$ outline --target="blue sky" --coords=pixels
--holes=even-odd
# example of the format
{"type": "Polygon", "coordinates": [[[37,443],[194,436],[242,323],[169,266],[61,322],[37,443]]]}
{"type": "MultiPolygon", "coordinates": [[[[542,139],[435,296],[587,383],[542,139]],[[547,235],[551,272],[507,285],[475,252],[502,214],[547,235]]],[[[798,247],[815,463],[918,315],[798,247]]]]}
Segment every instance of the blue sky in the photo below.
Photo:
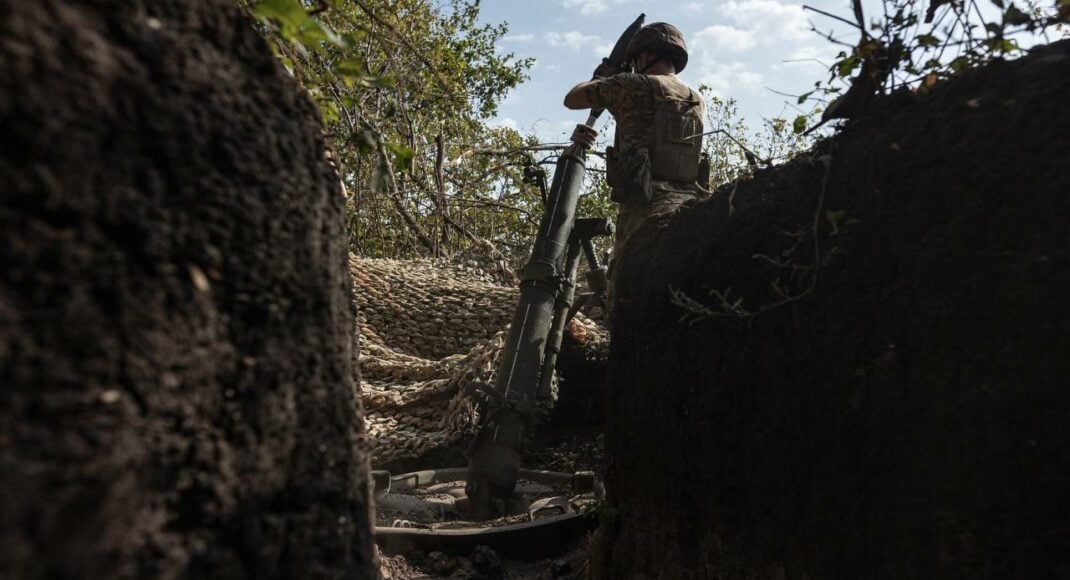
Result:
{"type": "MultiPolygon", "coordinates": [[[[840,49],[809,30],[811,20],[824,30],[835,28],[847,41],[854,42],[857,35],[828,19],[802,9],[802,4],[779,0],[699,0],[657,3],[634,0],[483,0],[481,16],[485,22],[508,22],[510,32],[500,41],[500,50],[537,59],[529,80],[506,98],[494,123],[537,134],[542,141],[564,141],[574,125],[585,118],[585,114],[566,110],[560,102],[571,85],[589,78],[592,70],[609,51],[620,32],[640,13],[646,13],[646,22],[667,21],[682,29],[691,51],[690,62],[680,78],[692,86],[708,84],[718,96],[736,99],[750,128],[759,129],[762,117],[795,117],[794,101],[768,90],[797,94],[811,90],[815,81],[827,79],[827,67],[840,49]]],[[[810,0],[807,4],[845,17],[851,14],[848,1],[810,0]]],[[[603,119],[598,128],[607,126],[603,119]]],[[[869,0],[866,5],[879,6],[869,0]]]]}
{"type": "MultiPolygon", "coordinates": [[[[565,92],[576,83],[588,79],[594,68],[610,50],[617,37],[638,14],[645,13],[647,23],[666,20],[684,32],[691,52],[689,65],[680,76],[689,85],[707,84],[720,97],[737,99],[740,112],[753,133],[761,129],[763,118],[785,117],[791,119],[813,105],[795,106],[795,100],[772,92],[799,94],[812,90],[816,81],[828,79],[828,67],[842,48],[811,31],[812,24],[851,45],[858,41],[858,31],[821,15],[803,9],[803,3],[790,0],[688,0],[652,2],[640,0],[482,0],[481,19],[486,22],[507,22],[510,30],[499,44],[499,50],[537,59],[530,80],[506,97],[493,124],[509,126],[527,133],[535,133],[542,142],[564,142],[576,123],[585,120],[585,113],[566,110],[561,103],[565,92]]],[[[804,0],[809,6],[853,20],[849,0],[804,0]]],[[[881,0],[862,0],[867,22],[883,14],[881,0]]],[[[1000,21],[994,0],[982,0],[976,4],[988,21],[1000,21]]],[[[596,125],[606,139],[608,115],[596,125]]],[[[1041,40],[1018,37],[1023,48],[1041,40]]],[[[1046,0],[1040,1],[1044,7],[1052,4],[1046,0]]]]}

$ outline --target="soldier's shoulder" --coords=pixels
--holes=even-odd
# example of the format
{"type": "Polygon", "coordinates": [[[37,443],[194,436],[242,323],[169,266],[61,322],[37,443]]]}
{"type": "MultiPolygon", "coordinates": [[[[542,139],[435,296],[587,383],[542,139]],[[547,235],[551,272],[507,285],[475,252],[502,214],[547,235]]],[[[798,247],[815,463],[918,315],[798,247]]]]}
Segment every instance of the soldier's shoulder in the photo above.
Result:
{"type": "Polygon", "coordinates": [[[695,93],[696,96],[700,96],[700,91],[697,89],[692,87],[685,83],[678,77],[674,75],[667,75],[660,78],[665,84],[674,88],[679,91],[684,93],[691,92],[695,93]]]}
{"type": "Polygon", "coordinates": [[[665,88],[665,92],[670,95],[677,98],[689,100],[696,102],[701,107],[705,108],[705,102],[700,91],[692,88],[674,75],[659,79],[665,88]]]}
{"type": "Polygon", "coordinates": [[[612,78],[625,88],[632,88],[645,90],[649,90],[650,84],[647,76],[639,73],[625,72],[614,76],[612,78]]]}
{"type": "Polygon", "coordinates": [[[653,96],[653,89],[646,75],[634,73],[621,73],[613,78],[618,81],[615,86],[617,97],[621,110],[627,110],[636,109],[643,110],[650,107],[653,96]]]}

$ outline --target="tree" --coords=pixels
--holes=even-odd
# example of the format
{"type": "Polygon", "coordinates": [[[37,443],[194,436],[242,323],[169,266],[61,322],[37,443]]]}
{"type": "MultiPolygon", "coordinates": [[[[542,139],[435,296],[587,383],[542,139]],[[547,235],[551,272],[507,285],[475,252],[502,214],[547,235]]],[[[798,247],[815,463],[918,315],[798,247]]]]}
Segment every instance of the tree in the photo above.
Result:
{"type": "MultiPolygon", "coordinates": [[[[828,80],[815,82],[814,89],[797,97],[797,105],[812,99],[818,103],[812,114],[821,112],[821,122],[858,117],[868,109],[874,96],[905,88],[917,92],[928,92],[939,82],[994,61],[1023,56],[1027,45],[1040,41],[1051,42],[1049,30],[1065,33],[1064,24],[1070,14],[1066,0],[1058,0],[1049,8],[1034,0],[990,0],[984,3],[973,0],[882,0],[878,17],[864,15],[861,0],[852,0],[852,15],[844,17],[807,6],[803,8],[853,28],[859,39],[854,44],[834,38],[833,33],[812,28],[830,42],[844,48],[830,67],[828,80]]],[[[808,118],[796,117],[795,131],[807,131],[808,118]]]]}
{"type": "Polygon", "coordinates": [[[703,149],[711,160],[711,188],[715,189],[724,186],[750,174],[756,168],[770,166],[776,162],[789,158],[809,148],[812,140],[796,132],[786,118],[779,117],[764,119],[760,131],[749,127],[739,114],[736,100],[722,98],[714,95],[708,86],[703,85],[698,88],[707,104],[706,121],[708,135],[704,138],[703,149]]]}
{"type": "Polygon", "coordinates": [[[517,238],[526,232],[538,198],[537,190],[520,182],[522,159],[494,159],[477,153],[486,150],[511,150],[533,143],[513,130],[485,126],[504,96],[526,78],[524,74],[534,61],[496,52],[495,44],[507,30],[505,25],[478,24],[478,0],[451,0],[443,6],[428,0],[337,0],[304,5],[297,0],[239,0],[263,18],[265,34],[274,42],[280,57],[317,100],[324,116],[346,188],[352,248],[364,255],[403,257],[449,254],[482,237],[513,248],[527,243],[517,238]]]}

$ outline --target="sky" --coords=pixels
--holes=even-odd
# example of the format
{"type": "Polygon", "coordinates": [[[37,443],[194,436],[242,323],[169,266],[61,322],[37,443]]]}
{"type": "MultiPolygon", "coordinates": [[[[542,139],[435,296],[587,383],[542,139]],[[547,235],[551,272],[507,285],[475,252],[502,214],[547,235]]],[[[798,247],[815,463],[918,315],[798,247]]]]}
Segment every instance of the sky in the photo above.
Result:
{"type": "MultiPolygon", "coordinates": [[[[718,97],[737,99],[740,112],[753,131],[759,129],[763,118],[784,117],[792,119],[801,112],[795,106],[795,100],[776,93],[801,94],[812,89],[816,81],[828,79],[828,67],[841,49],[810,30],[812,22],[823,30],[835,29],[838,37],[854,44],[857,34],[829,19],[802,9],[802,4],[784,0],[693,0],[652,2],[639,0],[482,0],[481,20],[488,23],[507,22],[510,31],[499,42],[499,51],[537,59],[527,82],[507,96],[492,123],[534,133],[544,142],[565,141],[576,123],[585,120],[586,113],[566,110],[561,102],[568,89],[578,82],[589,79],[594,68],[610,51],[618,35],[641,13],[646,13],[646,24],[662,21],[676,25],[684,34],[690,50],[689,64],[679,77],[690,86],[708,85],[718,97]]],[[[808,0],[808,5],[846,17],[852,14],[847,0],[808,0]]],[[[598,129],[605,129],[607,120],[599,120],[598,129]]],[[[874,10],[880,4],[867,0],[874,10]]]]}

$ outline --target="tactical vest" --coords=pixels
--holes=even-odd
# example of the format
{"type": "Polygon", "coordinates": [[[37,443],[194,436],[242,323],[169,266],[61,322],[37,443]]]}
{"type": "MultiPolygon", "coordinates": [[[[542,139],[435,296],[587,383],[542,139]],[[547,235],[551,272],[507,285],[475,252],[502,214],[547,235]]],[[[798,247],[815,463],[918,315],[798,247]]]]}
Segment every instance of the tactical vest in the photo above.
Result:
{"type": "Polygon", "coordinates": [[[650,145],[651,157],[651,174],[654,179],[689,183],[697,180],[703,133],[702,102],[691,89],[677,82],[671,82],[669,77],[647,76],[653,90],[655,106],[653,141],[650,145]]]}
{"type": "Polygon", "coordinates": [[[647,205],[652,199],[651,180],[692,183],[698,180],[703,128],[703,107],[701,99],[689,88],[669,77],[644,76],[651,89],[654,100],[653,128],[645,149],[633,150],[622,150],[618,133],[615,146],[607,150],[607,180],[613,189],[611,200],[628,205],[647,205]]]}

